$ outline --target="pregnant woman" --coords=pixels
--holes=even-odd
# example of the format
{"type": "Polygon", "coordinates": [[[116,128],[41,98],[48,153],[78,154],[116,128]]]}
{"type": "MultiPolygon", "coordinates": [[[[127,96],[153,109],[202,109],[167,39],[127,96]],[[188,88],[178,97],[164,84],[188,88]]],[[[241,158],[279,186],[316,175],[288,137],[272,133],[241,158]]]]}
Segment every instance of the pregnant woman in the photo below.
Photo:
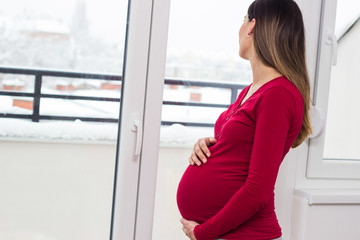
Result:
{"type": "Polygon", "coordinates": [[[239,32],[239,56],[250,61],[253,75],[253,82],[240,93],[236,102],[220,115],[215,125],[214,137],[200,139],[194,146],[193,152],[189,160],[190,164],[184,173],[178,187],[177,197],[178,207],[182,216],[181,222],[185,233],[190,239],[205,240],[221,239],[252,240],[266,240],[281,239],[281,230],[274,209],[274,187],[280,164],[291,147],[295,148],[302,143],[311,132],[309,115],[310,101],[310,90],[305,58],[305,45],[304,26],[301,12],[294,0],[256,0],[250,6],[239,32]]]}

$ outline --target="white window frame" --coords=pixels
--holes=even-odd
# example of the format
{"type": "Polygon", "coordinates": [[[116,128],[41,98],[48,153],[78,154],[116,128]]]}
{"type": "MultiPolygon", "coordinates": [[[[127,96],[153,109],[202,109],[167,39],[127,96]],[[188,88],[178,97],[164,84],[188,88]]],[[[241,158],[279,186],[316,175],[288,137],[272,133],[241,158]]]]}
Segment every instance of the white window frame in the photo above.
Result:
{"type": "Polygon", "coordinates": [[[124,93],[122,97],[123,106],[121,107],[117,163],[115,169],[116,173],[114,191],[113,211],[110,236],[111,240],[130,239],[148,239],[151,235],[155,194],[158,145],[160,131],[162,94],[164,78],[167,32],[167,19],[170,0],[129,0],[128,15],[127,45],[125,57],[126,61],[124,75],[124,93]]]}
{"type": "Polygon", "coordinates": [[[149,47],[147,81],[145,97],[144,118],[143,145],[139,173],[138,193],[136,219],[135,240],[150,239],[152,235],[155,203],[156,183],[158,164],[158,158],[160,137],[161,119],[165,73],[166,56],[168,35],[168,31],[170,8],[170,0],[153,0],[149,47]]]}
{"type": "MultiPolygon", "coordinates": [[[[322,109],[325,117],[327,115],[329,95],[330,79],[334,53],[333,50],[332,39],[336,39],[330,36],[334,36],[335,22],[337,4],[337,0],[322,0],[321,23],[320,27],[319,44],[316,75],[314,86],[313,104],[322,109]]],[[[308,155],[308,162],[306,174],[306,178],[325,179],[360,179],[360,161],[346,160],[339,159],[331,160],[327,160],[323,158],[325,135],[325,130],[321,135],[315,138],[310,139],[308,155]]],[[[325,128],[326,126],[326,118],[325,120],[325,128]]]]}

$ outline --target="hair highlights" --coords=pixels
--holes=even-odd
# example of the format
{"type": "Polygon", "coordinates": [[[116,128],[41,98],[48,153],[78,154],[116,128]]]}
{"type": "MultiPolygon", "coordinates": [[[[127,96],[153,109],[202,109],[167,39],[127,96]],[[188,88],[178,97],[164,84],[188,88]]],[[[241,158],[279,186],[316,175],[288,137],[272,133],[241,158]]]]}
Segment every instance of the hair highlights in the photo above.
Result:
{"type": "Polygon", "coordinates": [[[312,131],[309,112],[311,102],[310,97],[310,87],[309,78],[306,65],[305,44],[305,34],[302,14],[297,4],[292,0],[256,0],[249,6],[248,13],[249,21],[256,18],[256,25],[254,29],[254,45],[259,59],[266,65],[275,69],[293,83],[301,93],[304,101],[304,111],[302,128],[292,147],[294,148],[300,145],[312,131]]]}

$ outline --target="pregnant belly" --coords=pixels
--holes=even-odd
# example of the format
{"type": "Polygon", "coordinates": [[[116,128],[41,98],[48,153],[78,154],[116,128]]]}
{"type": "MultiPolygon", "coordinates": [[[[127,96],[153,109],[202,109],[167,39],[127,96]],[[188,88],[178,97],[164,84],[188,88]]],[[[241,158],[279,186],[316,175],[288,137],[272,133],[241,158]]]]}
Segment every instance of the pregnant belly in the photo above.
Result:
{"type": "Polygon", "coordinates": [[[228,172],[215,164],[214,161],[209,161],[208,163],[201,166],[189,166],[184,173],[178,187],[177,196],[177,202],[180,213],[186,219],[195,221],[202,224],[204,222],[223,208],[223,207],[240,187],[241,187],[244,182],[240,178],[240,177],[232,172],[228,172]]]}

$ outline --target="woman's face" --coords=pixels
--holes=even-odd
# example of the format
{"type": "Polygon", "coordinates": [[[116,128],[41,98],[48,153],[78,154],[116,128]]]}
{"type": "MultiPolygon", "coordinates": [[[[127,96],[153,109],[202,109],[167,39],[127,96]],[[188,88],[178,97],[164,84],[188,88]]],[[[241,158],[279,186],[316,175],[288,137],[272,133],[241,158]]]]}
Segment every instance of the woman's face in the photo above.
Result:
{"type": "Polygon", "coordinates": [[[248,60],[249,58],[248,53],[249,55],[249,50],[251,46],[251,37],[253,36],[247,36],[247,34],[250,29],[251,21],[250,23],[247,14],[244,18],[242,26],[240,27],[239,34],[239,55],[240,57],[245,59],[248,60]]]}

